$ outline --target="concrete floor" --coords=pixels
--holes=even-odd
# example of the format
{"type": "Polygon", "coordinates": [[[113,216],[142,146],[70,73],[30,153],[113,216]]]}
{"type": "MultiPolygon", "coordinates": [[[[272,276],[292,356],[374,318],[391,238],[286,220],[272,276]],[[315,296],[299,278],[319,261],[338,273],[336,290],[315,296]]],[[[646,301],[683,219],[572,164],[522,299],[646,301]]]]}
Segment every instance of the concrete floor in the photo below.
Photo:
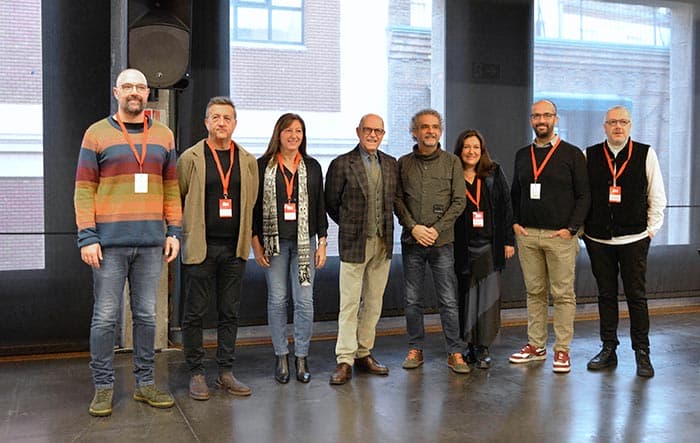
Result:
{"type": "MultiPolygon", "coordinates": [[[[652,380],[635,376],[634,353],[630,350],[627,319],[620,323],[619,366],[614,370],[596,373],[585,370],[586,361],[599,350],[598,321],[578,321],[572,349],[572,372],[566,375],[553,374],[551,352],[546,361],[517,366],[508,363],[508,356],[526,342],[525,326],[505,327],[491,349],[494,363],[490,370],[474,369],[470,375],[455,375],[447,368],[442,335],[433,333],[427,338],[424,367],[407,372],[400,367],[406,351],[405,335],[379,336],[374,355],[392,370],[388,378],[356,373],[350,383],[335,388],[327,383],[334,366],[334,340],[313,341],[309,361],[313,377],[310,384],[301,384],[293,378],[287,386],[276,383],[272,377],[273,357],[270,345],[239,346],[235,374],[254,389],[251,398],[235,398],[213,388],[210,401],[198,402],[188,398],[188,375],[181,350],[162,351],[157,357],[156,375],[158,384],[169,389],[176,396],[176,407],[161,411],[132,400],[131,354],[119,354],[115,361],[117,376],[113,416],[95,419],[86,412],[93,393],[87,356],[0,362],[0,442],[146,441],[165,442],[463,442],[467,441],[522,442],[697,442],[700,424],[700,312],[678,314],[652,316],[652,359],[657,373],[652,380]]],[[[212,388],[216,370],[210,349],[207,362],[208,380],[212,388]]]]}

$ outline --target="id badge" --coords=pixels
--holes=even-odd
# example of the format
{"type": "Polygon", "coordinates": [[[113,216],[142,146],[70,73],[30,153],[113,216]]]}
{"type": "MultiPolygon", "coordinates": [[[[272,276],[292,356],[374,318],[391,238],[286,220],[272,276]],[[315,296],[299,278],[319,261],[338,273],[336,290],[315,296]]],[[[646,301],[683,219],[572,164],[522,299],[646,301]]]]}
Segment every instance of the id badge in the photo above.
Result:
{"type": "Polygon", "coordinates": [[[136,173],[134,176],[134,193],[148,193],[148,174],[144,173],[136,173]]]}
{"type": "Polygon", "coordinates": [[[531,183],[530,186],[530,199],[537,200],[541,199],[540,198],[541,192],[541,184],[539,183],[531,183]]]}
{"type": "Polygon", "coordinates": [[[484,226],[484,212],[482,211],[473,211],[472,214],[472,227],[475,228],[483,228],[484,226]]]}
{"type": "Polygon", "coordinates": [[[609,203],[621,203],[621,187],[619,186],[610,186],[609,191],[609,203]]]}
{"type": "Polygon", "coordinates": [[[219,217],[222,218],[232,218],[232,201],[231,199],[221,198],[223,199],[219,199],[219,217]]]}
{"type": "Polygon", "coordinates": [[[297,218],[296,213],[296,203],[285,203],[284,206],[284,220],[287,221],[296,221],[297,218]]]}

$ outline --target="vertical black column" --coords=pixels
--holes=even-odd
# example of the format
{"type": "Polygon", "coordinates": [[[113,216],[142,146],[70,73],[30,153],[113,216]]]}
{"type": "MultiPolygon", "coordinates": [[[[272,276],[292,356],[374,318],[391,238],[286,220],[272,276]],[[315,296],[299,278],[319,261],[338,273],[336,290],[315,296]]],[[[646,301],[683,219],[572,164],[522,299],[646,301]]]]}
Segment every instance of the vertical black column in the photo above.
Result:
{"type": "Polygon", "coordinates": [[[445,71],[446,87],[446,116],[449,132],[445,136],[446,149],[451,150],[458,134],[468,126],[480,130],[486,138],[492,157],[497,158],[510,178],[514,148],[531,138],[528,117],[532,97],[533,49],[532,1],[528,0],[506,2],[485,0],[446,0],[446,64],[445,71]]]}
{"type": "Polygon", "coordinates": [[[203,123],[205,107],[211,97],[221,95],[228,96],[230,92],[230,53],[229,49],[230,33],[229,24],[230,2],[226,0],[213,0],[209,1],[193,1],[192,18],[190,73],[190,81],[188,87],[178,94],[177,112],[177,132],[178,136],[177,145],[180,153],[197,141],[206,136],[206,130],[203,123]]]}
{"type": "Polygon", "coordinates": [[[61,232],[75,233],[75,223],[72,200],[74,175],[66,171],[75,171],[78,153],[84,130],[93,122],[109,114],[112,97],[110,75],[110,9],[99,2],[76,2],[69,0],[42,1],[42,27],[44,147],[46,219],[46,233],[61,232]]]}

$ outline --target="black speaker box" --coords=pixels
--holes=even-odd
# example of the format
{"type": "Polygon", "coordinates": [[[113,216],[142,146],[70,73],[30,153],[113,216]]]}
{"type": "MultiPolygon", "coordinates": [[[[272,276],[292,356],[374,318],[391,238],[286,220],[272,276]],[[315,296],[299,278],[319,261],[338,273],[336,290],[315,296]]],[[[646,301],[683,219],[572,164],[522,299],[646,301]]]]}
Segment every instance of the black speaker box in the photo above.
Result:
{"type": "Polygon", "coordinates": [[[128,36],[128,66],[139,70],[145,74],[150,88],[167,89],[181,85],[189,69],[190,55],[191,9],[191,0],[130,0],[128,4],[129,25],[128,36]]]}

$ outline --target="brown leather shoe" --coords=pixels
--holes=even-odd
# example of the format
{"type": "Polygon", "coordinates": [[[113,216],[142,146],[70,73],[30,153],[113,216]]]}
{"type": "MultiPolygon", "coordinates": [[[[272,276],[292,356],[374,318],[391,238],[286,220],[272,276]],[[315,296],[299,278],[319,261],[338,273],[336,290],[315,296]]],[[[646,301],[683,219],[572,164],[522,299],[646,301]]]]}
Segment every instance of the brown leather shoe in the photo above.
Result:
{"type": "Polygon", "coordinates": [[[340,385],[344,384],[352,378],[352,369],[350,365],[346,363],[341,363],[336,366],[334,373],[330,376],[330,385],[340,385]]]}
{"type": "Polygon", "coordinates": [[[356,358],[354,361],[354,365],[355,367],[371,374],[380,375],[389,375],[389,368],[385,366],[380,363],[370,355],[360,358],[356,358]]]}
{"type": "Polygon", "coordinates": [[[205,378],[204,374],[196,374],[191,376],[189,384],[189,394],[191,398],[202,401],[210,399],[210,394],[205,378]]]}
{"type": "Polygon", "coordinates": [[[230,372],[221,372],[216,382],[216,386],[221,389],[226,389],[229,394],[240,396],[249,396],[252,392],[251,388],[241,382],[230,372]]]}

